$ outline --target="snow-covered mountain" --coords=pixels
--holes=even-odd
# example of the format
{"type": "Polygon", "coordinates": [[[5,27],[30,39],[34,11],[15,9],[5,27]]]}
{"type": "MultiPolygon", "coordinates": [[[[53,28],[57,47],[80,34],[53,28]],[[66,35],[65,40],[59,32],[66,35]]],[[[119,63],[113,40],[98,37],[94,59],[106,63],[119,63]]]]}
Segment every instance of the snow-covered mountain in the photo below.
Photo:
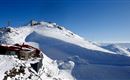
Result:
{"type": "MultiPolygon", "coordinates": [[[[0,76],[0,80],[32,80],[72,80],[76,79],[71,75],[71,70],[72,70],[74,66],[74,62],[70,61],[62,62],[64,61],[58,62],[57,60],[53,60],[48,57],[42,52],[43,57],[42,62],[42,66],[37,73],[32,67],[31,64],[36,62],[40,62],[36,59],[25,60],[27,61],[19,60],[16,56],[8,55],[1,55],[3,53],[0,53],[0,76]],[[58,68],[61,67],[62,67],[62,69],[58,68]],[[68,67],[65,66],[67,65],[68,67]]],[[[27,42],[25,41],[26,37],[32,33],[33,33],[34,30],[35,29],[30,26],[23,26],[25,27],[14,28],[10,27],[2,28],[0,30],[0,41],[1,45],[5,45],[7,46],[15,44],[27,44],[37,48],[39,48],[39,44],[38,44],[34,42],[27,42]]]]}
{"type": "Polygon", "coordinates": [[[116,43],[116,45],[121,46],[123,48],[129,48],[130,50],[130,43],[116,43]]]}
{"type": "MultiPolygon", "coordinates": [[[[56,24],[56,23],[47,22],[41,21],[43,22],[31,21],[27,26],[23,26],[15,28],[11,27],[5,28],[1,28],[0,31],[0,40],[1,44],[17,44],[15,43],[23,44],[23,43],[31,45],[40,49],[41,50],[44,57],[43,60],[43,67],[42,67],[40,72],[39,72],[35,74],[40,75],[40,79],[45,80],[51,79],[54,80],[70,80],[74,79],[81,80],[108,80],[129,80],[130,76],[129,77],[130,71],[129,73],[130,67],[130,58],[127,56],[121,55],[116,53],[116,52],[109,49],[106,49],[96,45],[96,44],[86,40],[85,39],[70,31],[63,27],[56,24]],[[38,74],[42,72],[42,75],[38,74]]],[[[9,60],[4,63],[0,62],[0,64],[4,64],[8,62],[9,60]]],[[[28,72],[32,75],[34,73],[28,72]]],[[[19,78],[22,76],[20,75],[17,77],[19,78]]],[[[4,65],[0,65],[1,68],[4,65]]],[[[23,80],[26,78],[24,74],[24,78],[23,80]]],[[[17,61],[14,61],[14,65],[15,63],[17,61]]],[[[27,65],[29,64],[21,63],[27,65]]],[[[25,62],[29,63],[28,61],[25,62]]],[[[33,76],[36,77],[36,75],[33,76]]],[[[27,68],[30,66],[26,67],[27,68]]]]}
{"type": "Polygon", "coordinates": [[[116,53],[117,54],[128,56],[130,56],[130,47],[129,43],[103,43],[100,45],[101,47],[116,53]]]}
{"type": "Polygon", "coordinates": [[[130,53],[129,48],[120,46],[121,45],[115,44],[109,44],[102,46],[102,47],[113,52],[115,52],[115,54],[125,55],[126,56],[130,56],[130,53]]]}

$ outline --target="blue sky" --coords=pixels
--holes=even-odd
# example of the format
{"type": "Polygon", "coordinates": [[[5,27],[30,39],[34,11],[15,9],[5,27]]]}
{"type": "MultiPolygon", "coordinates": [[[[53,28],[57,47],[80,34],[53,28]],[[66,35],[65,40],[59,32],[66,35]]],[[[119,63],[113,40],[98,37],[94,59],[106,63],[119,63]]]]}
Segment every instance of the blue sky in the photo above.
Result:
{"type": "Polygon", "coordinates": [[[99,42],[130,42],[130,1],[128,0],[0,0],[0,26],[2,27],[6,26],[7,21],[10,21],[13,27],[14,26],[18,26],[26,24],[26,23],[32,19],[34,19],[40,21],[42,20],[54,22],[58,23],[60,25],[64,26],[74,32],[77,33],[82,36],[89,40],[99,42]]]}

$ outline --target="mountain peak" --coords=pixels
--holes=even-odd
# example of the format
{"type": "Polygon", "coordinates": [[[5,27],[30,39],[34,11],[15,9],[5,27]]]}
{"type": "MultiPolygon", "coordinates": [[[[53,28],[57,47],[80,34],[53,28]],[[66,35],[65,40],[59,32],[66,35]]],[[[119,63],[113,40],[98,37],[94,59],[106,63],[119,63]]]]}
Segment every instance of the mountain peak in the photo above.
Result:
{"type": "MultiPolygon", "coordinates": [[[[127,52],[123,49],[115,46],[116,45],[110,45],[106,48],[100,47],[97,43],[93,43],[89,41],[88,41],[69,30],[57,24],[52,22],[39,21],[31,20],[28,25],[20,27],[15,27],[17,28],[12,27],[0,29],[0,43],[3,44],[7,44],[11,45],[16,44],[21,44],[26,43],[24,44],[30,45],[38,49],[42,52],[43,56],[43,65],[40,70],[40,72],[35,72],[36,68],[32,69],[31,65],[32,66],[34,66],[34,64],[30,64],[26,61],[16,60],[15,56],[10,56],[0,55],[0,66],[0,71],[2,75],[0,75],[1,78],[1,76],[5,76],[5,78],[9,75],[11,75],[14,73],[19,73],[16,71],[24,72],[23,69],[26,69],[27,73],[26,71],[25,73],[33,74],[31,79],[30,76],[22,76],[18,74],[15,78],[13,76],[13,79],[19,79],[23,78],[23,80],[25,80],[25,78],[29,80],[73,80],[75,76],[78,79],[89,79],[89,75],[93,78],[95,75],[91,75],[90,71],[93,73],[99,73],[101,69],[103,71],[110,72],[110,74],[114,73],[109,71],[114,71],[115,76],[115,72],[118,73],[122,73],[122,69],[121,71],[116,70],[110,66],[112,65],[118,68],[120,68],[118,66],[122,65],[126,66],[130,65],[130,58],[126,54],[128,51],[127,52]],[[124,56],[117,54],[116,54],[118,50],[119,53],[123,52],[125,56],[124,56]],[[19,63],[24,62],[27,64],[21,64],[19,63]],[[18,66],[14,65],[14,64],[20,64],[18,66]],[[84,72],[88,74],[84,76],[84,72]],[[101,65],[102,66],[97,66],[97,65],[101,65]],[[6,77],[5,74],[7,75],[6,77]],[[71,75],[74,74],[73,76],[71,75]]],[[[106,76],[109,74],[107,73],[101,72],[98,77],[102,76],[106,76]]],[[[117,74],[116,78],[120,77],[117,74]]],[[[115,79],[115,77],[111,76],[115,79]]],[[[127,71],[126,68],[125,71],[127,71]]],[[[29,74],[24,74],[27,75],[29,74]]]]}
{"type": "Polygon", "coordinates": [[[42,21],[31,20],[31,22],[30,20],[27,26],[35,26],[39,25],[50,26],[59,26],[57,24],[52,22],[42,21]]]}

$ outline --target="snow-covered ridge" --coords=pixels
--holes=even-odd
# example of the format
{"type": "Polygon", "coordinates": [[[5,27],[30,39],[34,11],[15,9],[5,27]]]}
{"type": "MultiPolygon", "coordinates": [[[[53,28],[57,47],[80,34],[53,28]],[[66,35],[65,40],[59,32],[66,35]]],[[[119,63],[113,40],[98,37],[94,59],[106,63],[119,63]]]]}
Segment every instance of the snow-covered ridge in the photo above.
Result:
{"type": "MultiPolygon", "coordinates": [[[[28,25],[15,28],[9,27],[0,29],[0,43],[3,44],[9,44],[11,45],[17,43],[22,44],[24,43],[32,46],[41,50],[43,55],[43,62],[42,60],[43,65],[39,72],[37,73],[34,69],[30,68],[30,62],[34,62],[32,61],[28,61],[24,62],[18,66],[14,65],[16,61],[16,58],[13,58],[14,61],[13,64],[9,64],[12,66],[6,69],[10,69],[14,66],[16,70],[20,70],[20,65],[22,65],[26,66],[26,71],[28,75],[24,76],[23,74],[19,75],[18,75],[14,78],[10,78],[13,80],[18,79],[22,77],[23,79],[24,80],[29,79],[32,80],[32,79],[37,80],[37,78],[41,80],[74,80],[75,78],[79,80],[94,80],[98,79],[103,80],[109,79],[110,80],[125,80],[123,79],[129,80],[129,72],[130,68],[129,67],[130,63],[130,58],[127,56],[120,55],[115,52],[108,49],[108,50],[101,47],[95,43],[88,41],[67,29],[54,23],[50,22],[43,22],[45,21],[39,22],[35,21],[31,21],[28,25]],[[30,79],[30,74],[32,75],[32,78],[30,79]]],[[[6,64],[2,62],[4,58],[0,57],[1,59],[0,64],[6,64]]],[[[18,63],[22,62],[19,60],[17,60],[17,64],[18,63]]],[[[0,68],[4,66],[6,65],[0,65],[0,68]]],[[[3,76],[4,74],[4,70],[2,74],[3,76]]],[[[6,62],[9,63],[11,62],[6,62]]]]}
{"type": "Polygon", "coordinates": [[[75,34],[69,30],[65,29],[64,27],[60,26],[55,23],[45,22],[41,21],[43,22],[32,21],[32,23],[30,23],[26,26],[16,28],[8,27],[9,30],[10,28],[10,32],[6,32],[4,29],[5,32],[1,31],[1,34],[4,36],[0,37],[3,44],[4,43],[10,44],[15,43],[21,43],[25,42],[26,37],[33,32],[37,32],[37,33],[42,35],[45,36],[61,40],[67,42],[77,45],[81,47],[93,50],[101,51],[110,53],[114,53],[112,52],[107,50],[100,47],[99,47],[93,43],[89,41],[88,41],[81,37],[75,34]]]}
{"type": "Polygon", "coordinates": [[[115,54],[125,55],[126,56],[130,56],[130,53],[129,48],[125,47],[120,46],[122,45],[114,44],[106,44],[105,46],[105,44],[100,47],[102,47],[109,50],[113,52],[115,52],[115,54]]]}
{"type": "MultiPolygon", "coordinates": [[[[59,65],[58,65],[56,60],[53,60],[49,58],[43,53],[41,54],[43,54],[43,58],[42,63],[43,65],[39,71],[40,72],[36,72],[33,68],[32,70],[30,63],[34,63],[35,61],[36,60],[32,61],[22,61],[18,59],[13,56],[12,57],[8,56],[6,58],[2,58],[6,56],[5,55],[1,55],[0,58],[0,75],[1,73],[0,78],[0,80],[4,79],[7,80],[15,80],[17,79],[24,80],[28,79],[26,80],[72,80],[76,79],[71,75],[71,70],[73,69],[74,65],[74,63],[70,61],[66,62],[65,62],[61,65],[63,66],[67,64],[70,68],[66,70],[65,67],[61,69],[59,69],[59,65]],[[21,67],[24,72],[22,73],[18,72],[21,71],[21,67]],[[14,74],[15,72],[15,75],[12,76],[12,74],[14,74]],[[4,67],[5,69],[2,68],[4,67]],[[7,66],[8,64],[8,68],[7,66]],[[5,59],[7,60],[4,60],[5,59]]],[[[25,43],[26,44],[33,45],[31,46],[35,47],[39,48],[39,45],[37,43],[33,42],[27,42],[25,41],[27,36],[36,30],[35,29],[33,26],[21,26],[23,27],[14,28],[10,27],[2,28],[0,30],[0,43],[6,45],[12,45],[17,43],[21,44],[25,43]]]]}

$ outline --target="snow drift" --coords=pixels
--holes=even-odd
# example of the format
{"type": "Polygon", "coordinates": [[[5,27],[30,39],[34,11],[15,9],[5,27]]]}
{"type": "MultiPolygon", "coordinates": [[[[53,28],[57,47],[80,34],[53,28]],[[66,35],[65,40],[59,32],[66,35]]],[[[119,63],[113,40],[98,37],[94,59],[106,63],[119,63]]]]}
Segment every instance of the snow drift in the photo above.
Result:
{"type": "Polygon", "coordinates": [[[71,79],[75,79],[71,76],[73,76],[78,80],[104,80],[129,80],[130,76],[129,77],[130,71],[129,73],[130,67],[129,69],[130,63],[130,59],[127,55],[116,54],[116,52],[112,50],[100,47],[93,43],[89,41],[88,41],[63,27],[58,25],[55,23],[46,22],[42,22],[32,21],[32,23],[30,23],[26,26],[15,28],[10,27],[5,29],[1,29],[0,32],[0,39],[1,43],[6,44],[25,43],[37,47],[45,53],[43,53],[44,57],[43,62],[44,71],[42,67],[41,71],[44,74],[39,77],[44,80],[47,79],[66,79],[64,80],[71,79]]]}

